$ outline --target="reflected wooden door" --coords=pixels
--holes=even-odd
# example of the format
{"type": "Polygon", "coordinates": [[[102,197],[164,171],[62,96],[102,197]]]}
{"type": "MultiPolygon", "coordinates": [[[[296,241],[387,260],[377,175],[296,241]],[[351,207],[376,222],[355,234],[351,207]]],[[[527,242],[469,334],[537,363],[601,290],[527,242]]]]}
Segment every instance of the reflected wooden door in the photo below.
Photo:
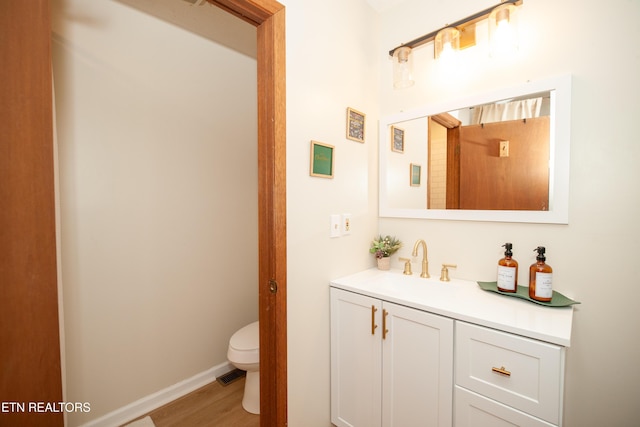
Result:
{"type": "Polygon", "coordinates": [[[479,125],[461,126],[460,134],[460,209],[526,210],[541,211],[548,211],[549,171],[549,117],[541,117],[536,119],[517,120],[479,125]],[[510,135],[508,143],[502,143],[502,135],[510,135]]]}

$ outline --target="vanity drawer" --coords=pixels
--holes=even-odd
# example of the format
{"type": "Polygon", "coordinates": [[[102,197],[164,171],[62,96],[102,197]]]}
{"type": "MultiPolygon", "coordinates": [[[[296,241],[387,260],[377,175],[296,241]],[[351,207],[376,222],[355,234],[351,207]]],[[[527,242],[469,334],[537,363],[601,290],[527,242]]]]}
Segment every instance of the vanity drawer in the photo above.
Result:
{"type": "Polygon", "coordinates": [[[562,397],[561,393],[564,375],[564,348],[559,346],[463,322],[457,320],[455,334],[455,376],[457,385],[557,425],[560,423],[562,397]]]}
{"type": "Polygon", "coordinates": [[[456,386],[454,393],[455,404],[454,425],[456,427],[555,427],[553,425],[523,412],[514,409],[460,387],[456,386]]]}

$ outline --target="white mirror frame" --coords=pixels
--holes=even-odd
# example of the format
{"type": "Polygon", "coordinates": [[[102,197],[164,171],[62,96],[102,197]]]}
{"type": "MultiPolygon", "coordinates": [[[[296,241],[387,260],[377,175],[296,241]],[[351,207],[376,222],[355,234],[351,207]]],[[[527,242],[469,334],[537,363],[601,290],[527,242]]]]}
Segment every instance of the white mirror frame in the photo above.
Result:
{"type": "Polygon", "coordinates": [[[566,75],[526,83],[516,86],[498,89],[490,92],[462,99],[424,106],[416,109],[385,117],[380,121],[379,134],[379,217],[455,220],[506,222],[546,223],[568,224],[569,174],[570,154],[571,100],[571,75],[566,75]],[[393,208],[388,206],[387,167],[387,157],[389,153],[389,127],[396,123],[468,107],[550,90],[554,90],[551,95],[550,113],[550,147],[549,210],[545,211],[429,209],[413,209],[393,208]]]}

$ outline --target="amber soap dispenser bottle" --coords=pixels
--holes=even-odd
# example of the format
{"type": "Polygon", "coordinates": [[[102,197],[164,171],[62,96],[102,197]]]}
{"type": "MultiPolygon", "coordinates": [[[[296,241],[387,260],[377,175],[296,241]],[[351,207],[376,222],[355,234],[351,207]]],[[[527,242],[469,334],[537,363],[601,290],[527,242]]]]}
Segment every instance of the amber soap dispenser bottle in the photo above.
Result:
{"type": "Polygon", "coordinates": [[[518,265],[517,261],[512,258],[512,243],[506,243],[502,246],[505,247],[504,257],[498,261],[497,276],[497,289],[502,292],[514,293],[517,291],[518,265]]]}
{"type": "Polygon", "coordinates": [[[551,302],[553,294],[552,283],[552,268],[545,263],[545,247],[540,246],[533,250],[538,252],[535,263],[530,266],[529,283],[529,297],[532,299],[543,302],[551,302]]]}

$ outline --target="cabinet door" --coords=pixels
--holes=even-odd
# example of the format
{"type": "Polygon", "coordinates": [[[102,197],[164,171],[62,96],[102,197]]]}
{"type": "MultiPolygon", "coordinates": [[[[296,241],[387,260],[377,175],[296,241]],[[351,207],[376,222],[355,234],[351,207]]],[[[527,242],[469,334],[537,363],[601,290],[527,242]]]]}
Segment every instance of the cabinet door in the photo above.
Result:
{"type": "Polygon", "coordinates": [[[522,412],[457,386],[455,388],[455,427],[552,427],[553,425],[522,412]]]}
{"type": "Polygon", "coordinates": [[[381,324],[381,301],[350,292],[332,288],[331,293],[331,422],[337,426],[370,427],[381,426],[381,324]]]}
{"type": "Polygon", "coordinates": [[[443,427],[452,425],[453,375],[453,320],[448,318],[389,303],[383,302],[383,324],[386,331],[382,345],[383,349],[382,412],[384,427],[412,427],[416,426],[443,427]]]}

